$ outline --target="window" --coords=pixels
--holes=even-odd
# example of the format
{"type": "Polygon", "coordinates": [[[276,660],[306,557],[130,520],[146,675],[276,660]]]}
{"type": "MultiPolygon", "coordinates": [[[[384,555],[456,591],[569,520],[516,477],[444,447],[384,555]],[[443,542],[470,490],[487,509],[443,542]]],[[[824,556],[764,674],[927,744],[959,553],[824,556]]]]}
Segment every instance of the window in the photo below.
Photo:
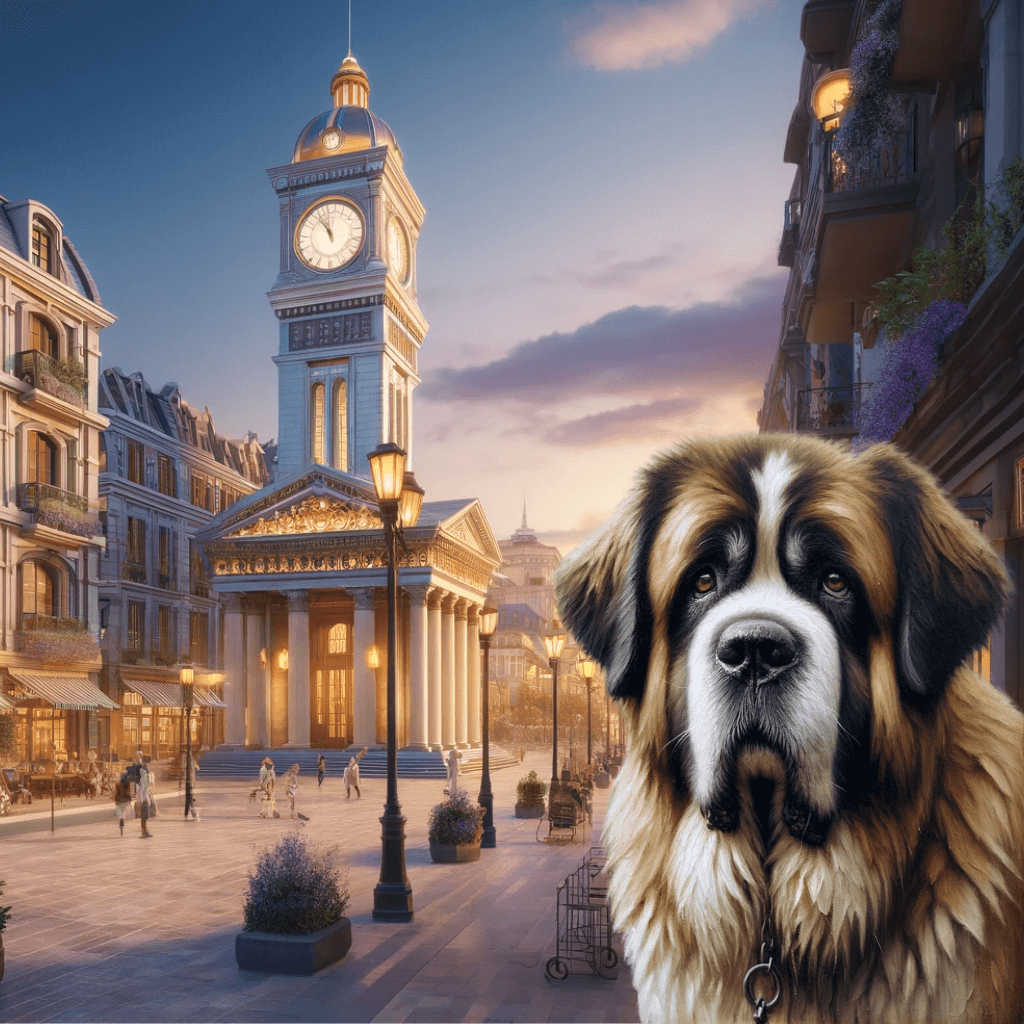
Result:
{"type": "Polygon", "coordinates": [[[191,502],[194,506],[205,509],[210,512],[214,512],[214,489],[210,480],[204,475],[193,471],[191,475],[191,486],[190,490],[191,502]]]}
{"type": "Polygon", "coordinates": [[[208,661],[209,616],[207,612],[190,611],[190,657],[193,664],[205,666],[208,661]]]}
{"type": "Polygon", "coordinates": [[[338,623],[330,627],[328,634],[328,654],[343,654],[347,652],[347,626],[343,623],[338,623]]]}
{"type": "Polygon", "coordinates": [[[59,614],[58,602],[59,591],[53,570],[42,563],[27,560],[19,566],[21,577],[20,595],[21,599],[22,628],[34,628],[34,620],[39,616],[54,617],[59,614]],[[32,625],[24,621],[25,617],[31,617],[32,625]]]}
{"type": "Polygon", "coordinates": [[[107,450],[105,432],[101,432],[99,435],[99,472],[102,473],[107,471],[107,450]]]}
{"type": "Polygon", "coordinates": [[[209,597],[209,587],[204,565],[198,546],[194,540],[190,538],[189,542],[190,588],[192,596],[209,597]]]}
{"type": "Polygon", "coordinates": [[[30,323],[29,347],[46,355],[53,359],[59,359],[59,344],[57,334],[47,321],[36,315],[31,315],[30,323]]]}
{"type": "Polygon", "coordinates": [[[344,471],[348,471],[347,402],[347,385],[345,379],[337,379],[333,385],[332,406],[333,436],[332,440],[333,462],[334,468],[344,471]]]}
{"type": "Polygon", "coordinates": [[[158,489],[161,494],[177,497],[177,483],[175,466],[170,457],[162,455],[158,456],[158,489]]]}
{"type": "Polygon", "coordinates": [[[46,436],[31,430],[28,436],[28,481],[38,483],[53,485],[57,485],[57,446],[46,436]]]}
{"type": "Polygon", "coordinates": [[[311,452],[313,461],[321,464],[325,463],[324,448],[324,385],[320,383],[315,383],[312,388],[311,395],[311,452]]]}
{"type": "Polygon", "coordinates": [[[159,605],[157,611],[158,641],[159,652],[166,655],[171,654],[176,640],[172,631],[172,608],[167,605],[159,605]]]}
{"type": "Polygon", "coordinates": [[[127,609],[126,649],[140,654],[143,649],[145,638],[145,630],[144,626],[145,616],[145,603],[137,601],[128,601],[127,609]]]}
{"type": "Polygon", "coordinates": [[[51,275],[55,273],[54,261],[55,251],[54,233],[42,219],[35,217],[32,223],[32,233],[31,262],[51,275]]]}
{"type": "Polygon", "coordinates": [[[130,516],[127,519],[127,533],[126,556],[123,577],[133,582],[140,583],[147,583],[146,560],[146,525],[144,520],[130,516]]]}
{"type": "Polygon", "coordinates": [[[130,439],[127,443],[127,462],[128,460],[127,472],[128,480],[135,483],[144,484],[144,450],[143,445],[130,439]]]}
{"type": "Polygon", "coordinates": [[[158,571],[157,584],[160,588],[171,590],[175,589],[175,536],[173,531],[170,527],[160,526],[158,534],[158,571]]]}

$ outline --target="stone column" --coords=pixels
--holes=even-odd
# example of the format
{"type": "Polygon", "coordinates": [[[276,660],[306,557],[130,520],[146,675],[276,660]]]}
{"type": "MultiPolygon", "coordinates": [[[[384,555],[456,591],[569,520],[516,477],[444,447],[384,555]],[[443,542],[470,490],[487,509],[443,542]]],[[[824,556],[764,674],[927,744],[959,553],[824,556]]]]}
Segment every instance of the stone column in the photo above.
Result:
{"type": "Polygon", "coordinates": [[[270,684],[269,653],[266,649],[265,632],[265,609],[254,602],[248,602],[245,609],[247,690],[248,716],[245,742],[261,744],[265,747],[270,747],[270,684]]]}
{"type": "Polygon", "coordinates": [[[449,748],[456,744],[455,641],[455,609],[456,599],[454,595],[446,594],[442,603],[441,640],[442,714],[442,747],[449,748]]]}
{"type": "Polygon", "coordinates": [[[409,627],[410,633],[409,733],[407,748],[417,750],[428,750],[428,624],[428,586],[405,586],[410,599],[409,627]]]}
{"type": "Polygon", "coordinates": [[[456,742],[460,748],[468,748],[467,657],[467,617],[468,601],[459,598],[455,608],[455,634],[454,643],[455,665],[455,696],[456,742]]]}
{"type": "Polygon", "coordinates": [[[224,626],[224,669],[225,673],[224,698],[227,707],[225,711],[225,746],[244,746],[246,739],[246,684],[245,673],[246,655],[243,638],[243,614],[239,595],[228,595],[221,600],[225,609],[224,626]]]}
{"type": "Polygon", "coordinates": [[[309,625],[309,596],[307,590],[288,591],[289,604],[288,619],[288,746],[310,747],[310,648],[309,625]]]}
{"type": "Polygon", "coordinates": [[[443,592],[436,588],[431,588],[428,597],[428,743],[431,749],[442,750],[442,600],[443,592]]]}
{"type": "MultiPolygon", "coordinates": [[[[377,742],[376,722],[377,716],[377,687],[375,670],[369,668],[366,661],[367,651],[375,642],[374,588],[349,588],[355,603],[353,630],[353,677],[354,699],[353,724],[353,743],[357,746],[375,746],[377,742]]],[[[386,660],[386,654],[382,653],[381,664],[386,660]]]]}
{"type": "Polygon", "coordinates": [[[468,739],[471,746],[478,747],[482,744],[481,710],[482,706],[481,679],[481,652],[479,638],[479,606],[470,605],[467,622],[467,676],[468,698],[468,739]]]}

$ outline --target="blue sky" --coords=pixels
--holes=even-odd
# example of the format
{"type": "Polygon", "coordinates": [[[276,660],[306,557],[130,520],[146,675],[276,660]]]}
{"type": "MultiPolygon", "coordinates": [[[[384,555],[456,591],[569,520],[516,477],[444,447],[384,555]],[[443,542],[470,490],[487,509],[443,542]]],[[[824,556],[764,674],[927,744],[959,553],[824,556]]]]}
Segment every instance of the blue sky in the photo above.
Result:
{"type": "MultiPolygon", "coordinates": [[[[406,173],[428,211],[418,252],[419,301],[431,328],[423,347],[414,417],[416,473],[430,498],[479,497],[499,538],[518,526],[525,495],[531,524],[565,549],[607,515],[650,454],[679,437],[751,429],[777,334],[784,279],[775,259],[793,169],[781,163],[785,130],[796,99],[801,53],[798,0],[656,0],[588,3],[553,0],[353,0],[353,51],[371,80],[371,108],[392,127],[404,152],[406,173]]],[[[0,7],[0,195],[42,200],[60,217],[118,322],[101,334],[104,364],[141,372],[155,388],[175,379],[190,402],[211,407],[219,431],[236,437],[253,428],[265,440],[277,435],[276,325],[265,296],[278,271],[277,204],[264,169],[288,162],[299,130],[329,104],[329,80],[348,48],[346,3],[62,3],[5,1],[0,7]]]]}

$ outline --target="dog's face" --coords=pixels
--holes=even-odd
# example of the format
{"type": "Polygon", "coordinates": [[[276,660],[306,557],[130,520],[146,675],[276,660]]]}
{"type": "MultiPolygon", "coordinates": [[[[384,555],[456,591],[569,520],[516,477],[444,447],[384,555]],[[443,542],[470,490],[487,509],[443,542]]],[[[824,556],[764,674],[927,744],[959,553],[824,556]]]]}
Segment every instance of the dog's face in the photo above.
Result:
{"type": "Polygon", "coordinates": [[[745,800],[754,806],[767,844],[772,806],[780,809],[782,827],[808,847],[823,845],[837,816],[890,789],[892,801],[914,784],[912,763],[899,748],[904,724],[913,717],[930,714],[955,669],[986,637],[1003,602],[1007,581],[998,560],[924,472],[887,445],[855,457],[813,437],[756,435],[686,444],[656,460],[612,522],[564,561],[556,580],[557,607],[579,643],[605,667],[609,691],[634,709],[629,718],[647,737],[683,802],[696,801],[710,828],[729,834],[738,827],[745,800]]]}

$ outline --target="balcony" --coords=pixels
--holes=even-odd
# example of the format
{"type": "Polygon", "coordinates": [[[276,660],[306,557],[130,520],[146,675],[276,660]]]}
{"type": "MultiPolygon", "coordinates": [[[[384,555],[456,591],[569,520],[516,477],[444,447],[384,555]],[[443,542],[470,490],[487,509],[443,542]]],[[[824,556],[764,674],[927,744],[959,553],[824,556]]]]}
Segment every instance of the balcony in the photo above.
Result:
{"type": "Polygon", "coordinates": [[[942,0],[942,4],[929,0],[903,0],[899,30],[900,40],[891,75],[893,81],[900,83],[929,83],[949,76],[956,62],[963,59],[961,53],[965,38],[969,38],[971,27],[968,23],[973,5],[971,0],[942,0]]]}
{"type": "Polygon", "coordinates": [[[127,560],[122,563],[121,570],[121,578],[130,582],[144,584],[148,584],[148,575],[146,563],[133,562],[127,560]]]}
{"type": "Polygon", "coordinates": [[[177,587],[176,578],[176,574],[162,570],[158,570],[157,575],[157,586],[162,589],[172,591],[176,591],[177,587]]]}
{"type": "Polygon", "coordinates": [[[205,579],[198,579],[193,577],[190,587],[190,595],[205,598],[210,597],[210,589],[209,582],[205,579]]]}
{"type": "Polygon", "coordinates": [[[901,269],[908,254],[904,250],[917,216],[918,179],[915,153],[916,119],[912,117],[910,126],[896,135],[890,144],[879,148],[853,166],[848,166],[832,149],[832,138],[826,141],[824,167],[824,192],[821,209],[822,230],[819,251],[819,266],[815,294],[818,301],[870,301],[874,296],[873,285],[901,269]]]}
{"type": "Polygon", "coordinates": [[[33,613],[25,613],[20,616],[19,629],[15,637],[15,648],[26,657],[42,660],[52,664],[65,664],[95,660],[99,655],[98,644],[89,630],[87,621],[65,616],[58,617],[33,613]]]}
{"type": "Polygon", "coordinates": [[[799,239],[799,229],[802,200],[798,199],[786,200],[784,208],[784,227],[778,255],[778,265],[793,268],[799,239]]]}
{"type": "Polygon", "coordinates": [[[101,537],[102,528],[98,518],[90,509],[88,500],[84,497],[46,483],[29,482],[17,485],[16,502],[19,509],[33,514],[33,522],[19,530],[19,536],[35,539],[49,546],[64,550],[80,548],[84,540],[103,547],[106,541],[101,537]]]}
{"type": "Polygon", "coordinates": [[[59,361],[38,350],[27,350],[15,354],[15,376],[28,383],[34,388],[45,392],[73,405],[84,406],[85,386],[79,381],[79,375],[69,369],[72,363],[80,367],[77,361],[59,361]]]}
{"type": "Polygon", "coordinates": [[[800,37],[808,56],[816,63],[829,63],[833,55],[843,52],[847,46],[853,12],[855,5],[854,0],[810,0],[805,5],[801,14],[800,37]]]}
{"type": "Polygon", "coordinates": [[[860,411],[867,396],[867,389],[871,387],[870,383],[864,384],[816,388],[799,391],[797,395],[797,431],[810,432],[825,436],[852,437],[857,433],[860,411]]]}

